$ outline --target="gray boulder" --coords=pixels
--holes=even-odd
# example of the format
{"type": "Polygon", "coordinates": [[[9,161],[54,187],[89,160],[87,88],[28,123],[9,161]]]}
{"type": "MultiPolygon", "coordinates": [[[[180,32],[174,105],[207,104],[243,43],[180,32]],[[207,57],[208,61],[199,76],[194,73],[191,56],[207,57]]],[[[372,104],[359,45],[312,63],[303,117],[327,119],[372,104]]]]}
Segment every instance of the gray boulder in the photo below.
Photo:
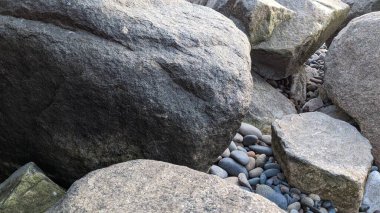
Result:
{"type": "Polygon", "coordinates": [[[265,132],[270,132],[270,128],[273,121],[281,118],[285,115],[298,113],[297,112],[294,105],[291,101],[278,91],[270,85],[256,73],[252,73],[254,85],[254,89],[252,95],[252,102],[247,114],[244,119],[244,122],[249,123],[265,132]]]}
{"type": "Polygon", "coordinates": [[[284,172],[289,184],[306,192],[320,195],[322,199],[328,200],[332,200],[340,212],[347,213],[358,212],[361,201],[363,197],[365,182],[372,163],[371,146],[367,139],[362,136],[354,127],[343,121],[338,120],[319,112],[311,112],[297,115],[289,115],[275,121],[272,126],[272,145],[275,156],[284,172]]]}
{"type": "Polygon", "coordinates": [[[350,6],[350,11],[347,19],[346,22],[347,23],[353,19],[355,18],[371,12],[379,11],[380,9],[380,0],[342,0],[342,1],[350,6]]]}
{"type": "Polygon", "coordinates": [[[278,3],[295,12],[294,17],[275,28],[271,37],[267,40],[259,44],[252,47],[252,61],[255,71],[267,78],[278,80],[289,76],[297,72],[300,66],[324,43],[326,39],[330,37],[346,18],[347,14],[349,10],[349,6],[338,0],[277,0],[278,3]]]}
{"type": "Polygon", "coordinates": [[[219,1],[211,0],[187,0],[187,1],[209,7],[214,9],[228,17],[235,22],[236,25],[244,32],[248,35],[252,46],[259,44],[259,43],[268,39],[272,36],[274,30],[282,23],[292,18],[295,14],[293,11],[286,8],[274,0],[223,0],[219,1]]]}
{"type": "Polygon", "coordinates": [[[371,12],[380,11],[380,0],[342,0],[342,1],[350,6],[350,11],[347,18],[344,22],[334,34],[334,35],[329,38],[327,42],[330,45],[333,39],[349,22],[353,19],[363,15],[371,12]]]}
{"type": "Polygon", "coordinates": [[[370,209],[366,212],[371,213],[372,213],[377,210],[380,210],[380,173],[377,171],[372,171],[369,176],[366,184],[364,198],[362,203],[370,206],[370,209]]]}
{"type": "Polygon", "coordinates": [[[325,75],[325,80],[324,87],[328,95],[333,102],[355,120],[359,125],[362,132],[369,140],[373,147],[373,155],[377,164],[380,165],[380,74],[380,54],[379,50],[380,46],[379,40],[380,34],[380,12],[373,12],[355,19],[345,28],[339,34],[334,40],[326,57],[326,63],[327,69],[325,75]]]}
{"type": "Polygon", "coordinates": [[[35,213],[44,212],[54,205],[60,198],[62,198],[65,192],[62,188],[50,180],[35,164],[31,162],[21,167],[2,183],[0,185],[0,213],[17,213],[30,212],[35,213]]]}
{"type": "Polygon", "coordinates": [[[162,162],[147,160],[136,160],[118,164],[92,172],[74,183],[70,188],[63,199],[47,212],[53,213],[66,212],[173,212],[235,212],[264,213],[268,212],[275,213],[285,213],[274,204],[257,194],[245,191],[223,179],[184,167],[162,162]]]}
{"type": "Polygon", "coordinates": [[[249,37],[252,47],[252,62],[254,66],[254,70],[266,78],[278,80],[289,76],[297,72],[299,68],[335,31],[344,21],[349,11],[349,6],[338,0],[223,0],[219,1],[213,0],[186,0],[188,1],[210,7],[220,12],[234,21],[249,37]]]}
{"type": "Polygon", "coordinates": [[[123,0],[90,0],[84,1],[46,0],[2,0],[0,6],[0,147],[0,179],[4,179],[18,163],[33,160],[52,178],[67,185],[92,170],[136,158],[152,158],[184,165],[205,171],[225,148],[240,124],[251,102],[252,86],[249,40],[229,19],[211,9],[180,0],[155,0],[145,1],[123,0]]]}

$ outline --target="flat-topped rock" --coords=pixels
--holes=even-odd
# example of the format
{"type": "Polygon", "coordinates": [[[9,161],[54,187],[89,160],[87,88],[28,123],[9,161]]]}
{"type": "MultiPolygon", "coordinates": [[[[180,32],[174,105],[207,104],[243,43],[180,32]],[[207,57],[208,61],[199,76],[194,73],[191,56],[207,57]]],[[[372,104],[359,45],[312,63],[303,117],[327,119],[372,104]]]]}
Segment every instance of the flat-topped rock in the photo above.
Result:
{"type": "Polygon", "coordinates": [[[32,213],[44,212],[54,205],[65,193],[64,189],[63,189],[48,178],[35,164],[31,162],[21,167],[2,183],[0,185],[0,213],[13,213],[34,212],[32,213]]]}
{"type": "Polygon", "coordinates": [[[359,133],[356,128],[345,122],[333,118],[325,114],[318,112],[312,112],[296,115],[289,115],[275,121],[272,126],[272,146],[274,150],[274,155],[279,162],[290,184],[308,193],[312,193],[320,195],[322,199],[332,200],[340,212],[345,212],[350,213],[358,211],[363,195],[366,177],[370,169],[373,158],[371,154],[371,146],[368,140],[359,133]]]}
{"type": "Polygon", "coordinates": [[[324,79],[325,80],[324,87],[328,95],[333,102],[350,116],[358,123],[363,134],[371,143],[373,147],[373,154],[377,165],[380,165],[380,74],[380,44],[379,40],[380,34],[380,12],[374,12],[362,16],[351,21],[339,34],[333,41],[326,57],[326,64],[327,68],[324,79]]]}
{"type": "Polygon", "coordinates": [[[52,208],[48,211],[52,213],[61,212],[176,212],[213,212],[217,213],[222,212],[273,213],[285,213],[273,203],[259,195],[243,190],[223,179],[184,167],[162,162],[147,160],[137,160],[119,164],[92,172],[74,183],[67,192],[65,197],[52,208]]]}

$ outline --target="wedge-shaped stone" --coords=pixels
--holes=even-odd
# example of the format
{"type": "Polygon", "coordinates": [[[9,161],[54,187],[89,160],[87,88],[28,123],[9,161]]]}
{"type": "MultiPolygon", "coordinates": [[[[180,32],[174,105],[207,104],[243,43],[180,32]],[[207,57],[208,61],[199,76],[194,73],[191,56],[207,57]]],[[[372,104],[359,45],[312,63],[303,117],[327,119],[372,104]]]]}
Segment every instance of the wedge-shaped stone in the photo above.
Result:
{"type": "Polygon", "coordinates": [[[272,144],[274,151],[274,155],[279,162],[290,184],[308,193],[312,193],[320,195],[323,199],[332,200],[340,212],[347,213],[358,212],[363,195],[366,178],[371,166],[373,158],[371,154],[371,146],[368,140],[359,133],[356,128],[343,121],[335,119],[325,114],[318,112],[313,112],[296,115],[289,115],[275,121],[272,126],[272,144]]]}
{"type": "Polygon", "coordinates": [[[31,212],[35,213],[44,212],[54,205],[64,194],[65,192],[62,188],[53,182],[33,163],[28,163],[15,172],[5,181],[0,186],[0,213],[16,213],[31,212]]]}

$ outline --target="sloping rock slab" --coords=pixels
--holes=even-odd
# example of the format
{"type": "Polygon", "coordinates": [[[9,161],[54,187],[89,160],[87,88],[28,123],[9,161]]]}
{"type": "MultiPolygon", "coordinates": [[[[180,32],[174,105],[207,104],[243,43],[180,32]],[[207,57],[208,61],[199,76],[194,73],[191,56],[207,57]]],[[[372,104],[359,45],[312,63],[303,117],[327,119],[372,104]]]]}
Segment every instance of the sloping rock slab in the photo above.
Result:
{"type": "Polygon", "coordinates": [[[254,89],[252,95],[252,102],[249,110],[247,114],[244,119],[244,122],[249,123],[262,130],[269,130],[270,132],[272,122],[277,119],[279,119],[286,115],[292,114],[296,114],[297,112],[293,103],[281,93],[275,89],[263,79],[256,73],[252,73],[254,85],[254,89]]]}
{"type": "Polygon", "coordinates": [[[279,162],[290,184],[306,192],[320,195],[324,199],[333,201],[339,212],[348,213],[357,212],[363,197],[365,182],[372,163],[371,146],[366,138],[363,137],[354,127],[347,123],[333,118],[320,112],[313,112],[296,115],[289,115],[275,121],[272,126],[272,146],[274,150],[274,155],[279,162]]]}
{"type": "Polygon", "coordinates": [[[345,28],[339,34],[334,40],[326,57],[326,64],[327,68],[324,79],[325,81],[324,86],[330,99],[356,121],[359,125],[362,132],[369,140],[373,147],[373,154],[377,165],[380,165],[380,69],[380,44],[379,40],[380,34],[380,12],[373,12],[355,19],[345,28]]]}
{"type": "Polygon", "coordinates": [[[19,169],[0,185],[0,212],[5,213],[13,213],[34,212],[32,213],[44,212],[54,205],[64,194],[66,192],[53,182],[33,163],[28,163],[19,169]]]}
{"type": "Polygon", "coordinates": [[[62,200],[48,211],[52,213],[63,212],[178,212],[231,212],[264,213],[268,212],[275,213],[285,213],[274,204],[259,195],[241,189],[218,177],[199,172],[185,167],[162,162],[147,160],[136,160],[118,164],[92,172],[76,182],[71,186],[66,195],[62,200]]]}
{"type": "Polygon", "coordinates": [[[92,170],[133,159],[148,158],[171,162],[206,171],[216,157],[225,149],[248,109],[251,102],[252,84],[249,40],[229,19],[212,9],[180,0],[153,0],[147,1],[125,0],[95,0],[77,1],[55,0],[26,0],[20,1],[2,0],[0,6],[0,143],[0,180],[4,178],[19,162],[34,161],[55,181],[68,185],[92,170]]]}

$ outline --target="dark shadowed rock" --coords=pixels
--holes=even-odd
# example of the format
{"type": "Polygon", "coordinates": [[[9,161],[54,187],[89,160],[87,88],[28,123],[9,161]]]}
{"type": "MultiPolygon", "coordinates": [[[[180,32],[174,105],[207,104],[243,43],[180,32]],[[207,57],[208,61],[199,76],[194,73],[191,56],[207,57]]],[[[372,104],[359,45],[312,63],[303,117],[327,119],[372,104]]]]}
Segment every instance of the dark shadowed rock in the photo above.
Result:
{"type": "Polygon", "coordinates": [[[323,107],[318,110],[318,112],[321,112],[326,114],[336,119],[338,119],[346,122],[352,124],[356,123],[355,122],[350,116],[338,107],[335,105],[328,105],[330,106],[323,107]]]}
{"type": "Polygon", "coordinates": [[[251,101],[252,83],[250,72],[249,42],[246,36],[227,18],[211,9],[179,0],[155,0],[147,1],[121,0],[99,0],[77,1],[55,0],[25,0],[21,1],[3,0],[0,5],[0,146],[0,179],[4,179],[19,164],[33,160],[52,178],[68,184],[92,170],[116,163],[138,158],[152,158],[189,166],[196,169],[206,171],[210,164],[225,149],[241,121],[251,101]]]}
{"type": "Polygon", "coordinates": [[[285,174],[290,185],[298,188],[307,193],[312,193],[320,195],[322,199],[328,200],[332,200],[340,212],[346,213],[357,212],[363,197],[365,182],[372,163],[371,146],[368,140],[361,135],[355,128],[346,122],[331,118],[330,116],[317,112],[311,112],[298,115],[290,115],[274,122],[272,126],[272,146],[274,150],[274,154],[285,174]]]}
{"type": "Polygon", "coordinates": [[[193,170],[188,168],[167,163],[148,160],[137,160],[115,165],[110,167],[92,172],[74,183],[67,192],[66,196],[49,211],[53,213],[66,212],[141,212],[228,212],[266,213],[268,212],[275,213],[285,213],[281,209],[266,199],[256,194],[242,190],[226,181],[217,177],[193,170]]]}
{"type": "Polygon", "coordinates": [[[371,12],[379,11],[380,9],[380,0],[342,0],[342,1],[350,6],[350,11],[348,17],[346,21],[346,24],[350,21],[355,18],[371,12]]]}
{"type": "Polygon", "coordinates": [[[325,76],[325,82],[324,86],[329,96],[333,102],[355,120],[359,125],[362,132],[369,140],[373,147],[373,155],[377,164],[380,165],[380,74],[380,45],[379,41],[380,33],[380,12],[374,12],[355,19],[345,28],[339,34],[334,40],[326,57],[326,64],[327,68],[325,76]]]}

